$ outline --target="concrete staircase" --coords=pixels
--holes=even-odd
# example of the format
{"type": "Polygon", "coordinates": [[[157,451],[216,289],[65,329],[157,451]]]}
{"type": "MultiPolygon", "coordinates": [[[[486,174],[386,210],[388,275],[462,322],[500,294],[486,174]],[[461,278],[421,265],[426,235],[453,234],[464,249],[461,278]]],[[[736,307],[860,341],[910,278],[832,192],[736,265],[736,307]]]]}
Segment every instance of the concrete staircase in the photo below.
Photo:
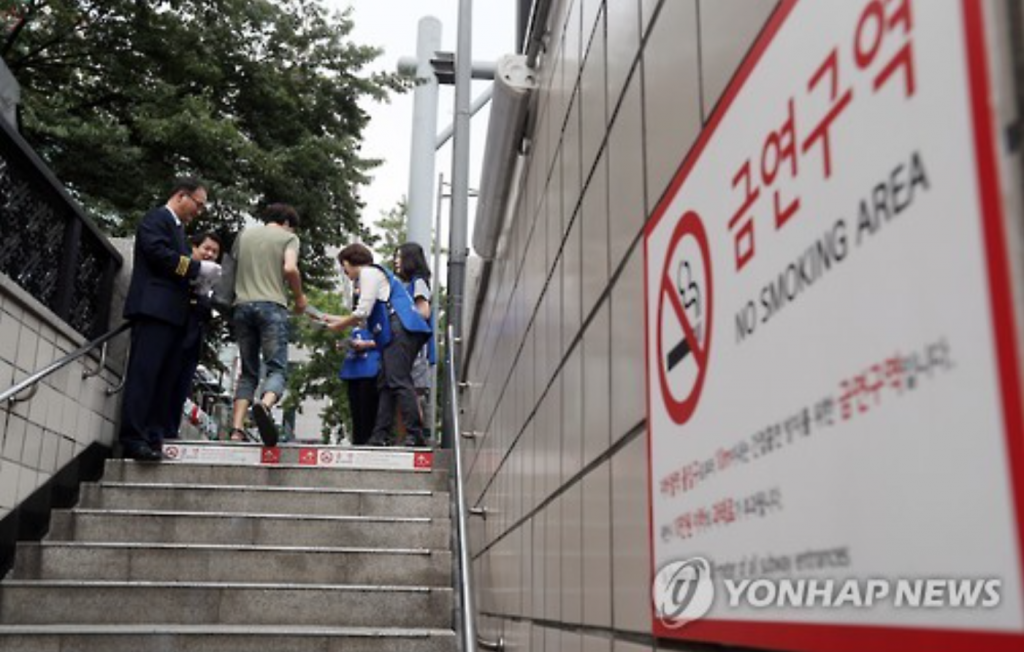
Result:
{"type": "Polygon", "coordinates": [[[39,652],[244,652],[450,652],[458,647],[452,627],[454,603],[447,472],[441,470],[326,468],[289,463],[290,447],[281,447],[281,461],[231,464],[170,462],[156,465],[109,459],[102,482],[84,486],[78,508],[53,513],[49,535],[40,543],[19,543],[14,568],[0,586],[0,649],[39,652]]]}

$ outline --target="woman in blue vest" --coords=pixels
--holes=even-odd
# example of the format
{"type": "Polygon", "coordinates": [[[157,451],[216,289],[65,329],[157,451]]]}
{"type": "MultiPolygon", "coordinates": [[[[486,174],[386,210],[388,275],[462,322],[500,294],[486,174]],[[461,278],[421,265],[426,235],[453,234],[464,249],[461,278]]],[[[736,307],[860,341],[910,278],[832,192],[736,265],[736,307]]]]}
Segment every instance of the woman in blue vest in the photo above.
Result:
{"type": "MultiPolygon", "coordinates": [[[[422,248],[418,243],[409,242],[402,245],[397,249],[394,260],[395,274],[402,280],[413,299],[417,310],[429,323],[432,331],[426,344],[420,349],[413,364],[412,377],[422,420],[426,421],[430,413],[428,408],[431,383],[431,367],[437,362],[433,329],[434,323],[431,305],[432,296],[430,281],[431,274],[422,248]]],[[[429,439],[433,424],[426,424],[424,430],[425,437],[429,439]]]]}
{"type": "Polygon", "coordinates": [[[381,354],[381,370],[378,376],[379,402],[373,433],[367,445],[374,446],[386,446],[390,441],[396,405],[406,426],[405,446],[423,446],[422,425],[411,374],[416,354],[428,340],[431,330],[427,321],[416,308],[412,298],[403,284],[389,271],[373,262],[372,254],[364,245],[356,243],[346,246],[337,256],[347,277],[360,288],[360,298],[352,314],[347,316],[325,315],[324,321],[330,329],[340,331],[364,321],[381,354]]]}
{"type": "MultiPolygon", "coordinates": [[[[352,328],[347,351],[339,373],[339,378],[345,381],[352,420],[352,444],[358,446],[365,446],[372,434],[378,408],[377,378],[380,368],[380,354],[370,332],[364,328],[352,328]]],[[[354,305],[358,305],[359,287],[355,286],[353,296],[354,305]]]]}

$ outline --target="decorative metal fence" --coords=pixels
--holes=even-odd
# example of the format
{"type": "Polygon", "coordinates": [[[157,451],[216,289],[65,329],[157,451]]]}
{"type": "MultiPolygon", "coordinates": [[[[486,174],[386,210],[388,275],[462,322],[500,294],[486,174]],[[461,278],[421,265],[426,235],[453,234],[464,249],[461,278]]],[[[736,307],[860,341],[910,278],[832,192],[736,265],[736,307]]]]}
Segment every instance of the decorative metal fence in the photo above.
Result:
{"type": "Polygon", "coordinates": [[[86,215],[48,168],[18,133],[4,121],[0,119],[0,271],[6,275],[89,340],[104,333],[109,325],[111,296],[115,276],[123,261],[106,237],[86,215]]]}

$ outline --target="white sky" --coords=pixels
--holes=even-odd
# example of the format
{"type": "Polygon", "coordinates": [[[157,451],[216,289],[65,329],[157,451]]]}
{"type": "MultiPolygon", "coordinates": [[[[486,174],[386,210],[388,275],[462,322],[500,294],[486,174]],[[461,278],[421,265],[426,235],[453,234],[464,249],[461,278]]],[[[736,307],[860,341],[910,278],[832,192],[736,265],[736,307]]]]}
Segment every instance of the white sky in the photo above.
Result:
{"type": "MultiPolygon", "coordinates": [[[[380,47],[383,52],[371,69],[395,71],[399,57],[415,57],[418,23],[421,17],[429,15],[438,18],[442,25],[441,50],[455,52],[457,38],[458,0],[324,0],[327,6],[341,10],[349,6],[353,8],[354,29],[350,37],[356,44],[380,47]]],[[[408,193],[408,187],[413,98],[411,92],[393,97],[390,103],[363,105],[371,116],[365,135],[363,153],[365,157],[383,159],[384,163],[373,171],[374,181],[362,189],[361,196],[366,204],[362,221],[369,226],[408,193]]],[[[502,55],[515,53],[515,0],[485,0],[473,2],[473,60],[478,61],[493,61],[502,55]]],[[[489,107],[485,107],[472,119],[470,187],[477,188],[483,154],[489,107]]],[[[452,123],[455,91],[453,86],[440,86],[437,133],[452,123]]],[[[437,174],[443,173],[446,181],[451,182],[451,141],[438,152],[435,162],[435,186],[437,174]]],[[[490,82],[474,81],[470,101],[484,91],[490,82]]],[[[475,215],[475,206],[471,198],[469,215],[470,229],[475,215]]],[[[442,227],[443,244],[447,246],[447,225],[442,227]]],[[[447,205],[442,213],[447,216],[447,205]]]]}

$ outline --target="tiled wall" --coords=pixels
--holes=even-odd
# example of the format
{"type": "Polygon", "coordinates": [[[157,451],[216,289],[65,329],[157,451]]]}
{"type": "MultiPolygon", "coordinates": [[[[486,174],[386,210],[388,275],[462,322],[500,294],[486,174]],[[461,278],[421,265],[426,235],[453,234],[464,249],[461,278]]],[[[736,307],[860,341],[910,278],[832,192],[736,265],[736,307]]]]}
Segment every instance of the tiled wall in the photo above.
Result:
{"type": "Polygon", "coordinates": [[[474,518],[472,541],[484,634],[502,633],[512,650],[641,652],[657,645],[650,635],[647,479],[643,362],[642,227],[749,47],[774,9],[776,0],[561,0],[552,10],[550,47],[540,63],[540,86],[531,108],[537,116],[530,157],[504,257],[495,261],[468,379],[474,387],[464,394],[464,429],[487,433],[469,448],[469,500],[491,511],[485,522],[474,518]]]}
{"type": "MultiPolygon", "coordinates": [[[[83,370],[96,368],[99,356],[87,356],[55,373],[41,383],[35,396],[24,402],[0,405],[0,519],[95,440],[111,446],[116,436],[115,425],[119,417],[119,395],[107,397],[106,388],[117,383],[124,363],[125,333],[113,347],[105,369],[98,375],[83,380],[83,370]]],[[[0,392],[82,345],[85,339],[4,275],[0,274],[0,392]]],[[[123,268],[115,283],[114,314],[119,317],[127,284],[127,270],[123,268]]],[[[129,261],[131,255],[121,243],[121,254],[129,261]]]]}

